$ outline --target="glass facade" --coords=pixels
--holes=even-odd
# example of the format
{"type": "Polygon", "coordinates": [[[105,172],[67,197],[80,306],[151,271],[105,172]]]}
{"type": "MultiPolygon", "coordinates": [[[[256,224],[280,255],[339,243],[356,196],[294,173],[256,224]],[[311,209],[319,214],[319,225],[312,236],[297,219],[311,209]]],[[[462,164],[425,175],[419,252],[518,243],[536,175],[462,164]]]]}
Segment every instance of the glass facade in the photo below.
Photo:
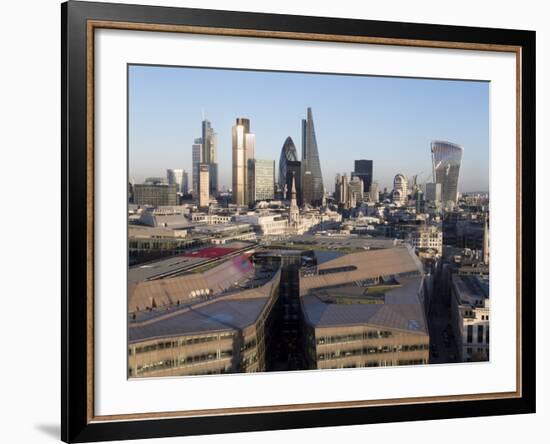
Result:
{"type": "Polygon", "coordinates": [[[297,162],[298,160],[297,150],[291,137],[287,137],[282,147],[279,161],[278,180],[278,186],[285,199],[288,199],[288,194],[290,191],[289,178],[291,179],[288,174],[288,162],[297,162]]]}
{"type": "Polygon", "coordinates": [[[302,168],[303,172],[307,171],[311,172],[311,183],[308,189],[305,188],[305,180],[304,183],[304,203],[318,203],[322,202],[324,190],[323,180],[322,175],[314,126],[311,108],[307,108],[307,119],[302,119],[302,168]],[[311,202],[306,201],[305,196],[311,196],[311,202]]]}
{"type": "Polygon", "coordinates": [[[258,201],[274,199],[275,175],[275,161],[271,160],[250,159],[248,164],[249,182],[249,202],[252,203],[258,201]]]}
{"type": "Polygon", "coordinates": [[[458,183],[459,173],[463,152],[463,147],[449,142],[441,141],[432,141],[431,148],[433,168],[433,175],[435,183],[441,184],[441,200],[444,207],[450,207],[457,203],[458,195],[458,183]]]}

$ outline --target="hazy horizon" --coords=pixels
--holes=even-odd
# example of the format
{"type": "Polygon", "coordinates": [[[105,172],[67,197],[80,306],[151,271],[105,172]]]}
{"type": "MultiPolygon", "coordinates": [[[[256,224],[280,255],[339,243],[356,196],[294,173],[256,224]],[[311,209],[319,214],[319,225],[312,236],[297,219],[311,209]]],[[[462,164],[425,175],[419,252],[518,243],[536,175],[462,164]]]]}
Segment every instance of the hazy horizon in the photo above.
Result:
{"type": "Polygon", "coordinates": [[[194,139],[200,137],[203,112],[218,135],[219,186],[231,187],[231,129],[237,117],[250,118],[252,132],[256,135],[256,158],[275,160],[277,169],[281,149],[285,139],[291,135],[300,156],[301,146],[301,119],[305,118],[307,106],[312,109],[324,184],[328,191],[334,191],[334,175],[352,172],[356,159],[373,159],[373,178],[383,188],[391,189],[394,175],[401,172],[410,179],[418,173],[418,183],[432,181],[430,145],[431,140],[446,140],[465,147],[458,186],[460,192],[489,191],[489,82],[419,79],[331,74],[322,74],[132,65],[129,69],[129,178],[139,183],[147,177],[165,176],[167,168],[184,168],[188,173],[191,187],[191,149],[194,139]]]}

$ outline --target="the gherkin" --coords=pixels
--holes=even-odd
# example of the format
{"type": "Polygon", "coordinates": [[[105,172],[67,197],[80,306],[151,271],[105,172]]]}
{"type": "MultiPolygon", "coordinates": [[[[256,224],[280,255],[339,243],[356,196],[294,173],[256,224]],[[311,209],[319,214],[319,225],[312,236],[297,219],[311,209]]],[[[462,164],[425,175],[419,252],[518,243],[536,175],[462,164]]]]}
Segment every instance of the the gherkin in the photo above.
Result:
{"type": "Polygon", "coordinates": [[[322,175],[315,132],[311,108],[307,108],[307,119],[302,119],[302,166],[303,176],[308,170],[311,174],[311,185],[307,185],[312,189],[305,189],[306,183],[303,184],[304,201],[306,195],[311,197],[311,202],[305,202],[311,204],[320,204],[323,198],[324,188],[322,175]]]}
{"type": "Polygon", "coordinates": [[[287,170],[288,172],[287,163],[290,162],[294,162],[298,161],[298,157],[296,148],[293,141],[291,137],[287,137],[282,147],[279,161],[278,182],[279,189],[283,192],[285,191],[285,186],[287,183],[287,170]]]}

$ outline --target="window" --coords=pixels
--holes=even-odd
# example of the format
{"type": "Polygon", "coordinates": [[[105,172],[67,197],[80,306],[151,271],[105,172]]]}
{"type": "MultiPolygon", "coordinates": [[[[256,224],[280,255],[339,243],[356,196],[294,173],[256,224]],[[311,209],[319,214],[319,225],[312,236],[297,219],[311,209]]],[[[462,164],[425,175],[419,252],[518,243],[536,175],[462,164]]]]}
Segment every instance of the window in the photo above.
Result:
{"type": "Polygon", "coordinates": [[[467,328],[467,343],[472,343],[473,331],[473,327],[472,325],[468,325],[467,328]]]}
{"type": "Polygon", "coordinates": [[[478,343],[482,343],[483,341],[483,327],[482,325],[478,325],[477,328],[477,341],[478,343]]]}
{"type": "Polygon", "coordinates": [[[485,337],[486,341],[485,341],[488,345],[489,343],[489,326],[487,326],[486,333],[486,339],[485,337]]]}

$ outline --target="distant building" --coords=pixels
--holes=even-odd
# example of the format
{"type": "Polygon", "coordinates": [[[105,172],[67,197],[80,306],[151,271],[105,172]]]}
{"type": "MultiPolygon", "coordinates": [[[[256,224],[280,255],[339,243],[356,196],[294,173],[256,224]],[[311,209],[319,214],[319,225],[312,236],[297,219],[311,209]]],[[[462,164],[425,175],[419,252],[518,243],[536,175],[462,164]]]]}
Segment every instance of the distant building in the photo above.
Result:
{"type": "Polygon", "coordinates": [[[248,162],[248,181],[249,203],[265,200],[274,200],[275,174],[275,160],[268,160],[250,159],[248,162]]]}
{"type": "MultiPolygon", "coordinates": [[[[291,137],[287,137],[282,147],[280,156],[279,160],[278,179],[278,184],[279,190],[283,193],[285,193],[285,188],[287,193],[289,193],[291,185],[292,175],[288,173],[289,168],[288,165],[289,162],[298,162],[298,157],[296,148],[293,141],[291,137]]],[[[283,195],[283,199],[289,199],[288,195],[283,195]]]]}
{"type": "Polygon", "coordinates": [[[461,361],[487,361],[489,357],[489,318],[490,314],[489,281],[488,276],[469,276],[451,275],[451,309],[452,325],[461,361]]]}
{"type": "Polygon", "coordinates": [[[370,189],[369,194],[369,201],[374,203],[378,203],[379,201],[379,196],[380,192],[379,185],[377,182],[373,182],[370,189]]]}
{"type": "Polygon", "coordinates": [[[198,206],[202,208],[208,207],[210,198],[209,166],[208,164],[200,164],[199,171],[199,197],[198,206]]]}
{"type": "Polygon", "coordinates": [[[361,160],[355,160],[354,165],[355,169],[352,175],[360,178],[363,182],[364,192],[369,192],[371,189],[373,177],[373,160],[367,160],[363,159],[361,160]]]}
{"type": "Polygon", "coordinates": [[[335,182],[335,189],[334,198],[337,204],[344,205],[348,199],[347,195],[348,191],[348,179],[346,174],[341,175],[336,173],[335,182]]]}
{"type": "Polygon", "coordinates": [[[293,176],[291,192],[291,196],[289,212],[289,227],[296,229],[300,224],[300,216],[299,209],[297,203],[296,190],[294,177],[293,176]]]}
{"type": "Polygon", "coordinates": [[[233,203],[237,205],[244,205],[248,204],[248,160],[255,158],[255,135],[250,132],[250,123],[249,119],[243,118],[237,118],[236,123],[232,128],[232,181],[233,203]]]}
{"type": "Polygon", "coordinates": [[[187,194],[188,190],[187,177],[187,172],[182,169],[167,169],[167,180],[169,185],[175,184],[177,187],[177,193],[187,194]]]}
{"type": "MultiPolygon", "coordinates": [[[[292,182],[294,179],[294,185],[295,183],[297,201],[298,205],[303,205],[303,193],[302,180],[301,161],[288,161],[286,164],[286,182],[284,187],[282,191],[284,192],[283,198],[290,201],[291,197],[292,182]]],[[[308,188],[311,189],[310,185],[308,188]]]]}
{"type": "Polygon", "coordinates": [[[408,199],[408,181],[407,177],[403,174],[397,174],[394,178],[394,186],[392,194],[392,198],[393,202],[401,204],[405,204],[408,199]]]}
{"type": "Polygon", "coordinates": [[[235,222],[240,223],[247,223],[253,225],[256,231],[260,234],[264,236],[282,235],[287,232],[289,221],[286,215],[270,214],[262,214],[252,213],[254,214],[239,215],[234,218],[235,222]]]}
{"type": "Polygon", "coordinates": [[[439,183],[426,183],[425,186],[425,201],[433,203],[440,203],[441,201],[441,184],[439,183]]]}
{"type": "Polygon", "coordinates": [[[209,164],[209,191],[212,196],[216,196],[218,191],[218,176],[217,172],[218,168],[217,161],[217,135],[211,125],[210,121],[204,119],[202,122],[202,143],[201,164],[209,164]]]}
{"type": "MultiPolygon", "coordinates": [[[[303,204],[313,205],[315,203],[314,192],[314,182],[315,178],[311,171],[307,170],[303,171],[302,180],[302,198],[303,204]]],[[[295,183],[295,176],[293,176],[294,181],[295,183]]],[[[294,188],[296,188],[295,185],[294,183],[294,188]]],[[[321,199],[322,202],[322,196],[321,199]]]]}
{"type": "Polygon", "coordinates": [[[305,179],[303,182],[304,190],[304,199],[305,203],[309,203],[320,204],[323,198],[323,192],[324,188],[318,149],[311,108],[307,108],[307,118],[302,120],[302,169],[304,174],[309,171],[312,177],[310,189],[306,187],[305,179]],[[311,202],[307,202],[305,198],[306,193],[309,197],[311,193],[311,202]]]}
{"type": "Polygon", "coordinates": [[[454,206],[457,202],[458,198],[458,184],[459,174],[464,147],[449,142],[441,141],[433,141],[431,144],[434,182],[441,184],[441,198],[443,206],[447,208],[454,206]]]}
{"type": "Polygon", "coordinates": [[[364,180],[358,176],[354,175],[349,182],[348,186],[349,188],[349,208],[355,208],[356,204],[362,202],[365,189],[364,188],[364,180]]]}
{"type": "Polygon", "coordinates": [[[412,231],[409,235],[409,241],[415,250],[435,250],[440,257],[442,255],[443,241],[443,233],[437,226],[423,226],[416,231],[412,231]]]}
{"type": "Polygon", "coordinates": [[[198,197],[199,185],[199,166],[201,162],[202,148],[202,138],[196,138],[192,147],[192,190],[195,197],[198,197]]]}
{"type": "Polygon", "coordinates": [[[178,204],[177,191],[177,185],[174,184],[170,185],[162,183],[155,184],[134,184],[134,204],[139,205],[148,205],[156,207],[161,206],[174,206],[178,204]]]}
{"type": "Polygon", "coordinates": [[[147,177],[144,182],[144,184],[155,185],[168,184],[167,178],[165,177],[147,177]]]}

